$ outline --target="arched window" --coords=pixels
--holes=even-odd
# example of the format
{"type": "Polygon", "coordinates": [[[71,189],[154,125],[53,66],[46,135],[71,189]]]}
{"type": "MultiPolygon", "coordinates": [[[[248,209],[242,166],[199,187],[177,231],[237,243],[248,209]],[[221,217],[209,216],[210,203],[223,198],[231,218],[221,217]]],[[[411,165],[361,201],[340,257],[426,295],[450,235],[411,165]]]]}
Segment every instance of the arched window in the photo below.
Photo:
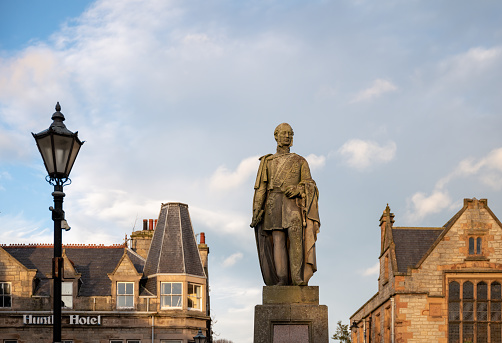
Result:
{"type": "Polygon", "coordinates": [[[448,343],[457,343],[464,342],[483,343],[502,342],[502,287],[500,282],[495,281],[491,282],[481,281],[474,283],[470,281],[451,281],[448,285],[448,343]]]}
{"type": "Polygon", "coordinates": [[[448,296],[448,322],[449,320],[448,330],[449,342],[459,342],[460,338],[460,306],[461,302],[460,293],[460,284],[455,281],[449,283],[448,296]]]}
{"type": "Polygon", "coordinates": [[[488,285],[482,281],[477,284],[476,309],[476,316],[477,326],[476,330],[477,342],[488,342],[488,285]]]}
{"type": "Polygon", "coordinates": [[[469,239],[469,255],[473,255],[475,252],[474,243],[474,239],[475,238],[471,237],[469,239]]]}
{"type": "Polygon", "coordinates": [[[479,236],[476,240],[477,244],[476,242],[476,254],[481,255],[482,242],[482,238],[480,237],[479,236]]]}
{"type": "Polygon", "coordinates": [[[492,342],[502,342],[502,318],[501,314],[502,288],[500,282],[492,282],[490,289],[490,322],[490,337],[492,342]]]}

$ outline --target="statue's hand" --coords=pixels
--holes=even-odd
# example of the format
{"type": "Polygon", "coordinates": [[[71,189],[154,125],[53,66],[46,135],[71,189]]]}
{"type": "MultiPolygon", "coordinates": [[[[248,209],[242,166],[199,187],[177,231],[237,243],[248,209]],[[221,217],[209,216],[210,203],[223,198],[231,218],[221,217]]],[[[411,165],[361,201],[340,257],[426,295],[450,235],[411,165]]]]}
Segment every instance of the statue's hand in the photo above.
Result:
{"type": "Polygon", "coordinates": [[[297,196],[300,195],[300,187],[295,186],[291,186],[287,188],[284,194],[289,198],[292,198],[297,196]]]}
{"type": "Polygon", "coordinates": [[[254,228],[255,227],[261,222],[263,215],[263,210],[254,210],[253,212],[253,216],[252,221],[250,225],[250,227],[254,228]]]}

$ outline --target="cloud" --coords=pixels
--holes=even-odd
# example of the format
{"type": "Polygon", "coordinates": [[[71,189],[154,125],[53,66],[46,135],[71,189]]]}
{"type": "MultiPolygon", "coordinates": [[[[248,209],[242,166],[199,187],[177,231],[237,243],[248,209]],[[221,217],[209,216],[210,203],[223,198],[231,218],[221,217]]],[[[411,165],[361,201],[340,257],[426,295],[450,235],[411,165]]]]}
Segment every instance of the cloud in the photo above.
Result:
{"type": "Polygon", "coordinates": [[[428,197],[425,193],[419,192],[416,193],[408,200],[409,204],[408,203],[409,212],[407,215],[407,220],[414,222],[418,221],[430,214],[440,213],[443,209],[447,208],[451,205],[452,201],[447,192],[439,190],[434,190],[428,197]]]}
{"type": "Polygon", "coordinates": [[[378,275],[380,272],[380,262],[377,262],[376,264],[371,267],[368,268],[362,271],[361,274],[364,276],[369,276],[378,275]]]}
{"type": "Polygon", "coordinates": [[[222,266],[226,268],[234,265],[240,260],[243,258],[243,254],[240,252],[238,252],[233,254],[228,257],[223,261],[222,266]]]}
{"type": "Polygon", "coordinates": [[[42,227],[42,221],[33,221],[26,219],[23,213],[21,213],[14,215],[0,213],[0,242],[13,242],[26,244],[37,243],[45,243],[53,241],[53,233],[52,229],[46,227],[42,227]]]}
{"type": "Polygon", "coordinates": [[[353,99],[351,102],[354,103],[368,101],[381,96],[382,95],[389,92],[396,91],[398,88],[391,82],[387,80],[381,79],[377,79],[373,82],[372,86],[359,92],[353,99]]]}
{"type": "Polygon", "coordinates": [[[452,201],[448,193],[447,187],[450,182],[457,179],[464,179],[468,177],[472,177],[477,178],[479,182],[493,189],[498,190],[502,189],[502,148],[498,148],[491,151],[484,157],[477,159],[471,158],[467,158],[459,162],[457,166],[446,176],[437,181],[433,191],[428,195],[423,192],[417,192],[408,199],[408,211],[406,217],[408,221],[412,222],[420,220],[424,218],[428,215],[438,213],[447,208],[451,207],[452,201]]]}
{"type": "Polygon", "coordinates": [[[249,157],[241,161],[239,165],[235,171],[230,171],[227,167],[223,166],[218,167],[211,177],[209,185],[211,189],[216,190],[226,190],[233,189],[241,185],[252,175],[256,175],[258,169],[259,163],[259,156],[252,156],[254,157],[249,157]]]}
{"type": "Polygon", "coordinates": [[[318,156],[314,154],[311,154],[305,157],[308,163],[311,170],[314,170],[323,168],[325,166],[326,158],[326,157],[321,155],[319,156],[318,156]]]}
{"type": "Polygon", "coordinates": [[[241,236],[242,235],[252,235],[252,230],[249,226],[251,219],[251,215],[247,216],[241,214],[228,211],[215,211],[194,206],[191,206],[191,213],[194,220],[199,222],[210,229],[218,235],[229,234],[241,236]]]}
{"type": "Polygon", "coordinates": [[[342,156],[345,164],[352,168],[360,170],[368,169],[370,167],[377,164],[387,163],[394,159],[397,147],[395,143],[391,141],[384,146],[382,146],[375,142],[371,141],[366,141],[358,139],[352,139],[343,144],[341,148],[338,149],[337,153],[342,156]]]}

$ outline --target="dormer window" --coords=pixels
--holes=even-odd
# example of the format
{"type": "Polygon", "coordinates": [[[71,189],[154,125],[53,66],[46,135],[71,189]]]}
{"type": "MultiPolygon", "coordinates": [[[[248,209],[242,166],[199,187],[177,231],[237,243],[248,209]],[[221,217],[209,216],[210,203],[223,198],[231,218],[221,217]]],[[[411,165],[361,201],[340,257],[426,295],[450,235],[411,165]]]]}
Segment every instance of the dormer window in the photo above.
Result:
{"type": "Polygon", "coordinates": [[[62,282],[61,286],[61,299],[62,303],[61,304],[62,308],[68,309],[72,309],[73,307],[73,282],[62,282]]]}
{"type": "Polygon", "coordinates": [[[134,306],[134,283],[132,282],[117,282],[117,308],[133,308],[134,306]]]}
{"type": "Polygon", "coordinates": [[[0,308],[10,308],[11,306],[12,299],[11,288],[11,284],[7,282],[0,282],[0,308]]]}

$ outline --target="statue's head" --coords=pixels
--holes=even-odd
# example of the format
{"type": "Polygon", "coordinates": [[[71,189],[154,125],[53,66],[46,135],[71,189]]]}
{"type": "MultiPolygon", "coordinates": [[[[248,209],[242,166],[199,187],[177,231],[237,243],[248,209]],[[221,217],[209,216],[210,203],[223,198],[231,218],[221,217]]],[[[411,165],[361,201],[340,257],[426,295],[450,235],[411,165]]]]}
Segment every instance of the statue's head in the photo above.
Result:
{"type": "Polygon", "coordinates": [[[274,133],[275,140],[276,140],[279,147],[291,147],[293,144],[293,137],[294,133],[292,128],[289,124],[285,123],[281,123],[275,128],[274,133]]]}

